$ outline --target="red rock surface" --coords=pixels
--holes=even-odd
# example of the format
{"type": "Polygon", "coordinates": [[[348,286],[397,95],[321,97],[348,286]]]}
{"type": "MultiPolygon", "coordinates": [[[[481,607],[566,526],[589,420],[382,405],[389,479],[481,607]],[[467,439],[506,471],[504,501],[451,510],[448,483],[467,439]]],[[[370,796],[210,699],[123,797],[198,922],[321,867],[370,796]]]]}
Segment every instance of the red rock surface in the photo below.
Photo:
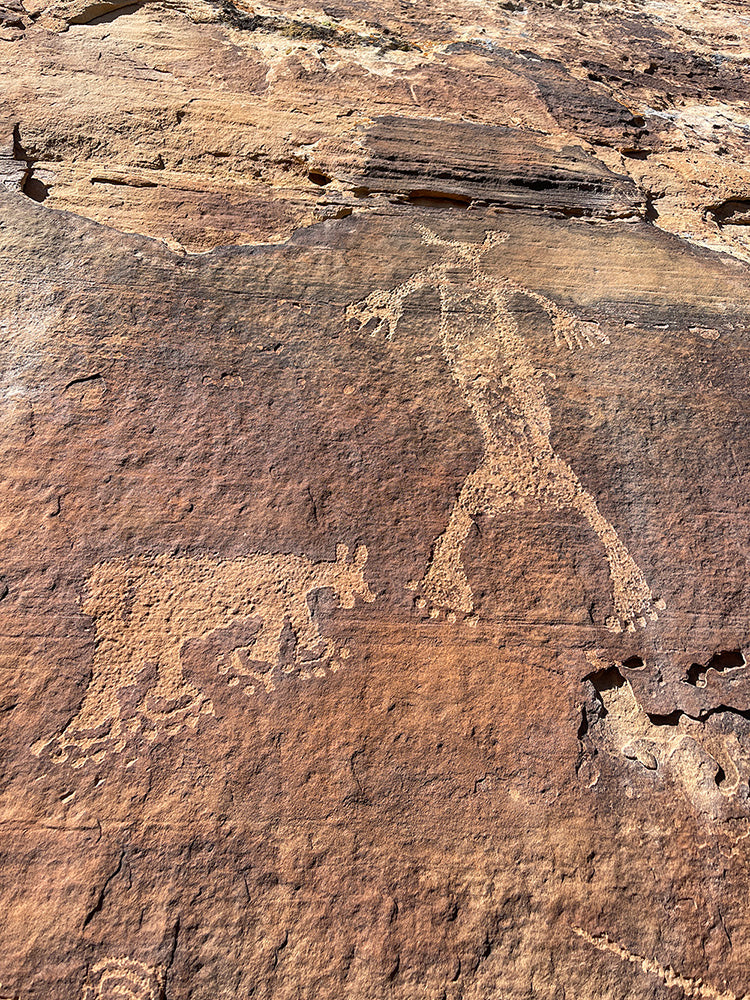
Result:
{"type": "Polygon", "coordinates": [[[0,998],[18,1000],[163,1000],[690,998],[740,1000],[750,988],[750,922],[747,909],[750,815],[750,580],[748,576],[748,342],[747,17],[741,4],[625,3],[396,4],[245,8],[197,1],[124,6],[67,2],[0,9],[0,102],[6,139],[0,150],[0,670],[1,811],[4,918],[0,931],[0,998]]]}

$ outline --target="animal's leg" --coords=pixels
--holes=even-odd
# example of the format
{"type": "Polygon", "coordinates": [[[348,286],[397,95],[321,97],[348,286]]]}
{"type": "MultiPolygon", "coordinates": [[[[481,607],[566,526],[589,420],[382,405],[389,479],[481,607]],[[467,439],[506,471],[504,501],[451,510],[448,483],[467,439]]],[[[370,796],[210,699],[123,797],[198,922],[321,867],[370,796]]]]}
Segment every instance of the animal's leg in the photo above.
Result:
{"type": "Polygon", "coordinates": [[[653,620],[657,618],[656,609],[662,602],[656,602],[642,572],[630,555],[611,523],[602,515],[592,495],[584,489],[574,472],[563,460],[551,453],[542,457],[537,464],[537,483],[540,501],[550,504],[558,509],[573,508],[584,516],[599,538],[605,550],[611,578],[615,618],[607,620],[609,627],[619,632],[623,627],[632,632],[636,626],[645,627],[648,619],[653,620]]]}
{"type": "Polygon", "coordinates": [[[89,757],[102,750],[106,740],[117,752],[124,747],[124,739],[118,694],[123,682],[127,682],[127,677],[123,678],[123,664],[119,662],[125,653],[116,643],[106,641],[101,643],[95,654],[92,680],[88,687],[79,711],[60,734],[49,739],[44,738],[32,746],[32,752],[38,756],[45,750],[49,750],[57,762],[67,761],[72,750],[79,755],[73,766],[82,766],[89,757]]]}
{"type": "Polygon", "coordinates": [[[199,712],[213,712],[212,702],[197,687],[185,678],[182,668],[179,643],[171,641],[165,636],[165,650],[160,654],[157,682],[143,700],[143,713],[153,723],[167,722],[182,725],[190,715],[189,725],[196,725],[199,712]]]}
{"type": "MultiPolygon", "coordinates": [[[[239,677],[251,678],[262,683],[268,692],[275,691],[275,675],[281,659],[281,638],[287,613],[282,602],[266,605],[258,611],[264,615],[261,627],[250,644],[232,650],[230,658],[231,666],[225,672],[232,672],[234,676],[229,683],[239,677]],[[241,655],[243,652],[249,661],[266,665],[268,669],[259,671],[243,662],[241,655]]],[[[255,690],[253,686],[248,690],[255,690]]]]}
{"type": "MultiPolygon", "coordinates": [[[[275,666],[271,667],[263,673],[250,668],[244,663],[240,654],[245,654],[249,659],[253,646],[243,646],[232,650],[230,656],[230,666],[221,672],[227,673],[231,671],[233,675],[228,681],[232,687],[239,677],[250,678],[263,684],[267,692],[275,691],[275,684],[274,680],[275,666]]],[[[255,689],[253,684],[245,688],[245,693],[254,693],[255,689]]]]}
{"type": "Polygon", "coordinates": [[[289,621],[296,638],[295,662],[299,665],[311,665],[322,660],[330,659],[335,653],[335,646],[330,642],[323,640],[316,622],[312,618],[307,600],[307,594],[291,600],[288,610],[289,621]]]}
{"type": "Polygon", "coordinates": [[[264,615],[262,625],[252,646],[252,659],[258,661],[267,663],[274,668],[278,665],[281,653],[281,639],[286,615],[284,607],[280,603],[264,607],[258,611],[264,615]]]}

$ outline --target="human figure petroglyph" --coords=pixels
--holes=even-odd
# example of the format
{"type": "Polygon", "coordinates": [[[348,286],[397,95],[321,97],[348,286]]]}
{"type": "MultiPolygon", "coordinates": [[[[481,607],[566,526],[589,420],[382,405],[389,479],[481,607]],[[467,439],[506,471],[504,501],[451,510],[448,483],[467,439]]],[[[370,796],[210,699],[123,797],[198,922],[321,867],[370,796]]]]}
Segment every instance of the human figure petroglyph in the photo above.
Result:
{"type": "Polygon", "coordinates": [[[536,369],[510,309],[510,298],[521,293],[539,304],[550,317],[555,344],[572,350],[609,342],[596,323],[582,321],[541,294],[482,270],[482,256],[509,238],[507,233],[488,232],[480,245],[446,240],[419,226],[424,243],[444,249],[443,258],[393,289],[376,291],[347,309],[347,316],[365,327],[374,322],[373,336],[387,329],[387,340],[394,336],[408,296],[424,287],[436,288],[440,297],[440,341],[443,355],[481,432],[484,450],[479,467],[466,478],[443,533],[435,541],[431,560],[419,587],[425,599],[440,609],[472,615],[475,600],[463,566],[462,549],[477,515],[496,515],[509,508],[530,503],[580,513],[596,533],[604,548],[611,577],[614,614],[606,623],[613,631],[633,630],[655,619],[664,602],[655,600],[646,580],[618,535],[569,465],[554,452],[550,439],[551,417],[540,369],[536,369]]]}
{"type": "Polygon", "coordinates": [[[109,957],[103,960],[92,967],[83,988],[82,1000],[163,1000],[164,990],[164,975],[162,969],[147,966],[133,959],[109,957]]]}
{"type": "Polygon", "coordinates": [[[219,672],[232,674],[230,685],[241,675],[261,682],[268,691],[274,689],[274,677],[279,669],[306,678],[321,672],[325,664],[336,666],[337,652],[345,659],[348,652],[322,637],[307,600],[314,591],[331,589],[341,607],[351,609],[358,597],[368,603],[375,599],[362,573],[368,556],[366,546],[359,546],[350,562],[348,546],[337,545],[335,560],[315,562],[303,556],[261,553],[224,561],[206,556],[184,557],[163,554],[152,557],[121,558],[97,564],[90,575],[83,611],[95,618],[96,640],[92,678],[79,711],[60,735],[39,742],[32,750],[38,754],[48,747],[61,762],[76,750],[75,767],[110,748],[120,753],[130,735],[142,729],[146,739],[154,739],[159,731],[173,732],[185,725],[196,726],[201,715],[214,713],[212,702],[184,676],[181,659],[183,643],[252,617],[261,623],[250,645],[232,650],[229,664],[221,664],[219,672]],[[293,659],[282,667],[282,637],[288,626],[294,639],[293,659]],[[156,669],[156,679],[142,695],[134,697],[145,671],[156,669]],[[130,716],[123,710],[130,699],[130,716]]]}

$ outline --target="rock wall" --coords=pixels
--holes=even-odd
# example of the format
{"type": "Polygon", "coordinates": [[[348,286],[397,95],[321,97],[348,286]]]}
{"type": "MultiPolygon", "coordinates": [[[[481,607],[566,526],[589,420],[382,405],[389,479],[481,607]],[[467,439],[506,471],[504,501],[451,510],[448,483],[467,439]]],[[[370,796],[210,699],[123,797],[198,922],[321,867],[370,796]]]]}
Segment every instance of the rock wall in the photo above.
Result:
{"type": "Polygon", "coordinates": [[[1,1000],[396,1000],[743,999],[750,989],[750,753],[749,398],[750,126],[746,69],[750,18],[739,1],[645,0],[426,4],[401,2],[244,6],[225,0],[4,2],[0,15],[0,707],[3,923],[0,927],[1,1000]]]}

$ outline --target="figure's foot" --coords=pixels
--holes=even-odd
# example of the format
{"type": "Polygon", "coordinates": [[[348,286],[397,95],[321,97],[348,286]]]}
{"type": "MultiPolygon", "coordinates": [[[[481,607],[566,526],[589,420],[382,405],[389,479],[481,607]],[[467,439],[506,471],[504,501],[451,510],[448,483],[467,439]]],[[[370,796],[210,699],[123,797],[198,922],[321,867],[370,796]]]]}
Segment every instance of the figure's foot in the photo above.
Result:
{"type": "Polygon", "coordinates": [[[435,621],[443,619],[450,624],[463,620],[470,624],[476,624],[477,620],[474,611],[473,595],[461,563],[454,559],[446,560],[438,557],[434,559],[421,581],[412,581],[407,587],[416,594],[414,606],[435,621]]]}
{"type": "Polygon", "coordinates": [[[359,328],[363,329],[375,319],[376,322],[371,334],[377,337],[387,326],[388,330],[387,338],[392,337],[402,314],[402,307],[399,297],[391,291],[376,290],[364,299],[347,307],[346,316],[348,320],[352,320],[359,324],[359,328]]]}
{"type": "MultiPolygon", "coordinates": [[[[455,611],[442,605],[430,604],[424,596],[416,596],[414,600],[414,607],[420,612],[436,623],[443,622],[453,625],[457,623],[475,628],[479,621],[478,616],[471,611],[467,612],[461,611],[455,611]]],[[[413,591],[418,591],[422,585],[417,582],[412,582],[406,587],[413,591]]]]}
{"type": "Polygon", "coordinates": [[[471,614],[474,608],[472,591],[461,565],[436,559],[429,568],[418,588],[420,595],[427,604],[444,611],[467,615],[471,614]]]}
{"type": "Polygon", "coordinates": [[[663,599],[654,599],[649,590],[647,598],[635,603],[615,602],[616,608],[616,614],[607,618],[604,625],[610,631],[616,633],[628,632],[633,633],[640,629],[644,629],[652,622],[658,620],[658,611],[662,611],[667,607],[663,599]]]}

